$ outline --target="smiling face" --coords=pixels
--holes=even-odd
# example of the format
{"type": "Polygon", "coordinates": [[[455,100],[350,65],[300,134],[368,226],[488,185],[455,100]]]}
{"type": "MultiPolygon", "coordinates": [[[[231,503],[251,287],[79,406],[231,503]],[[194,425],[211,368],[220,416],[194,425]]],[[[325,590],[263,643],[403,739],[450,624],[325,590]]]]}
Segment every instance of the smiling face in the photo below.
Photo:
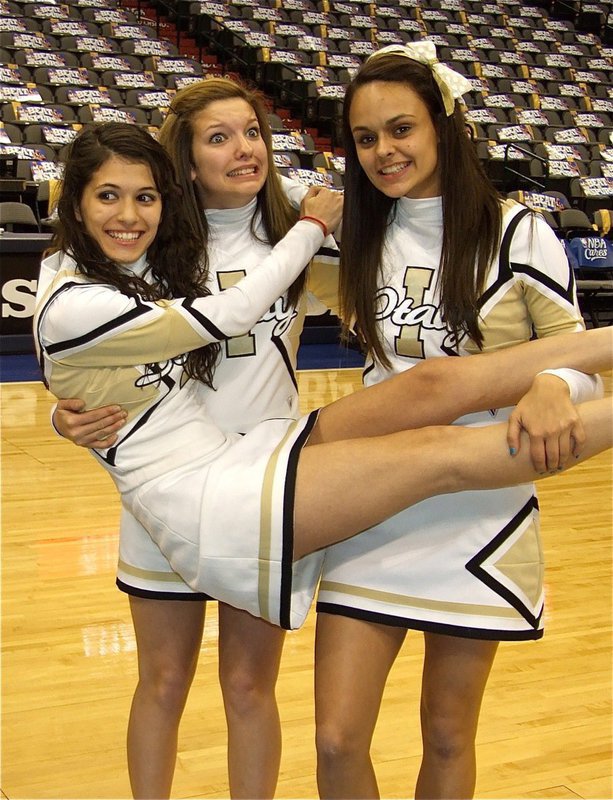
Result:
{"type": "Polygon", "coordinates": [[[107,257],[118,264],[130,264],[138,260],[147,250],[156,237],[162,211],[162,202],[160,193],[157,189],[150,169],[146,164],[128,161],[113,154],[93,175],[83,192],[77,215],[89,234],[98,244],[107,257]]]}
{"type": "Polygon", "coordinates": [[[372,184],[388,197],[420,199],[438,196],[440,192],[440,183],[438,171],[437,134],[428,108],[415,91],[406,84],[397,82],[373,81],[362,86],[356,90],[350,107],[349,120],[359,162],[372,184]]]}
{"type": "Polygon", "coordinates": [[[192,178],[196,182],[205,208],[237,208],[245,205],[253,199],[264,185],[268,172],[268,162],[266,145],[261,135],[258,119],[251,105],[241,98],[232,98],[212,102],[193,118],[192,157],[193,161],[192,178]]]}

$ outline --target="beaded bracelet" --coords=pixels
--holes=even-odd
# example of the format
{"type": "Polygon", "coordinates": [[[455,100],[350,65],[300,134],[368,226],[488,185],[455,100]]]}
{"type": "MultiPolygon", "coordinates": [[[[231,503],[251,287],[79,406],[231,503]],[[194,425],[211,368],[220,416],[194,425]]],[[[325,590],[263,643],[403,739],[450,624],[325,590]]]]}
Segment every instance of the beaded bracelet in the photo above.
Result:
{"type": "Polygon", "coordinates": [[[326,224],[321,220],[312,216],[306,215],[300,217],[299,221],[306,220],[311,221],[319,225],[323,231],[324,237],[328,237],[328,230],[326,224]]]}

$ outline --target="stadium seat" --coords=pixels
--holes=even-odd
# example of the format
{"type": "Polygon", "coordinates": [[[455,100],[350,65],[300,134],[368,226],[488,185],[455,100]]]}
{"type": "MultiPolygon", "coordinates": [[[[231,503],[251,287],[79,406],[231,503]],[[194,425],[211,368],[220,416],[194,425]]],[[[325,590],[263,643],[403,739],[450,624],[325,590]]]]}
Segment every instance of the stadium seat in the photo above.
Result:
{"type": "Polygon", "coordinates": [[[28,204],[21,202],[0,202],[0,226],[7,230],[15,232],[40,232],[39,224],[33,210],[28,204]]]}

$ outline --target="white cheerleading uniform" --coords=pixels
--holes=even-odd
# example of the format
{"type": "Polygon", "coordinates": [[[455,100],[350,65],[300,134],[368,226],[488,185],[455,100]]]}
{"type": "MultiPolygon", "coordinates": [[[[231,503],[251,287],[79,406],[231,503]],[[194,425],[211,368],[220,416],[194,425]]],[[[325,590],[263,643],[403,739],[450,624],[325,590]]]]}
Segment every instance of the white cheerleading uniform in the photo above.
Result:
{"type": "MultiPolygon", "coordinates": [[[[305,312],[303,300],[297,307],[289,306],[286,293],[274,303],[248,334],[225,341],[214,374],[214,391],[202,384],[197,384],[209,415],[223,431],[244,433],[263,419],[280,417],[297,418],[299,414],[297,385],[295,376],[296,358],[305,312]]],[[[148,531],[122,506],[117,579],[118,587],[129,594],[154,599],[204,600],[208,596],[192,589],[172,567],[148,531]]],[[[265,231],[258,217],[254,237],[251,224],[256,207],[255,199],[244,207],[235,209],[207,210],[206,215],[209,231],[209,286],[212,292],[218,293],[258,267],[271,251],[270,245],[264,243],[265,231]]],[[[338,254],[334,242],[330,237],[311,262],[307,284],[330,304],[337,304],[338,254]]]]}
{"type": "MultiPolygon", "coordinates": [[[[210,398],[198,382],[185,379],[182,354],[209,342],[222,342],[246,335],[277,301],[283,288],[293,281],[323,243],[319,226],[300,221],[277,246],[262,253],[260,267],[223,292],[194,300],[145,301],[105,285],[88,283],[69,256],[57,253],[42,262],[35,316],[35,338],[47,384],[57,397],[81,397],[88,409],[114,403],[128,411],[128,418],[112,448],[91,451],[111,475],[121,494],[123,504],[155,538],[175,571],[180,571],[191,588],[287,628],[299,627],[309,608],[319,575],[322,554],[313,554],[293,564],[293,492],[298,455],[315,421],[316,413],[296,420],[296,407],[285,398],[285,405],[244,434],[223,432],[206,411],[210,398]]],[[[134,268],[145,271],[142,262],[134,268]]]]}
{"type": "MultiPolygon", "coordinates": [[[[473,491],[430,498],[378,525],[376,535],[370,531],[327,548],[316,610],[374,622],[439,633],[494,640],[540,639],[543,631],[543,559],[538,516],[538,504],[533,484],[489,491],[473,491]]],[[[473,342],[465,339],[455,348],[441,318],[437,283],[443,231],[441,198],[414,200],[400,198],[387,234],[377,304],[377,318],[382,342],[392,367],[388,370],[370,357],[365,364],[364,383],[374,384],[411,367],[426,358],[448,355],[464,356],[478,351],[473,342]]],[[[503,234],[500,252],[490,267],[480,301],[480,327],[484,336],[483,351],[495,350],[529,340],[534,333],[540,337],[583,329],[572,273],[561,245],[543,218],[530,216],[522,206],[506,202],[503,209],[503,234]]],[[[565,369],[563,376],[571,387],[573,399],[587,399],[599,391],[599,380],[565,369]]],[[[510,408],[463,416],[454,424],[480,426],[507,420],[510,408]]]]}

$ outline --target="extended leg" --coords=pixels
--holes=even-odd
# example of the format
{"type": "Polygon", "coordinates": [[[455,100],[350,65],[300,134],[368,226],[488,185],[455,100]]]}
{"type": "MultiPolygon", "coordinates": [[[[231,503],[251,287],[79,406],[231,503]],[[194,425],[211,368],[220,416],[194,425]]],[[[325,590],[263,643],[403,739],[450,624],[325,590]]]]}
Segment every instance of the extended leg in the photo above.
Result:
{"type": "MultiPolygon", "coordinates": [[[[509,457],[506,441],[506,424],[474,428],[451,426],[427,428],[378,437],[328,443],[306,447],[301,454],[297,475],[295,513],[295,558],[299,557],[363,531],[411,505],[431,496],[473,489],[490,489],[534,481],[540,477],[533,468],[527,446],[515,457],[509,457]]],[[[577,463],[612,446],[613,432],[611,400],[606,398],[579,406],[587,437],[586,445],[577,463]]]]}
{"type": "Polygon", "coordinates": [[[317,443],[388,434],[399,430],[449,423],[466,413],[514,405],[528,391],[536,374],[546,368],[570,367],[592,374],[613,367],[613,327],[556,336],[521,344],[504,350],[464,357],[431,358],[392,378],[342,398],[322,409],[318,423],[311,437],[312,443],[317,443]]]}

